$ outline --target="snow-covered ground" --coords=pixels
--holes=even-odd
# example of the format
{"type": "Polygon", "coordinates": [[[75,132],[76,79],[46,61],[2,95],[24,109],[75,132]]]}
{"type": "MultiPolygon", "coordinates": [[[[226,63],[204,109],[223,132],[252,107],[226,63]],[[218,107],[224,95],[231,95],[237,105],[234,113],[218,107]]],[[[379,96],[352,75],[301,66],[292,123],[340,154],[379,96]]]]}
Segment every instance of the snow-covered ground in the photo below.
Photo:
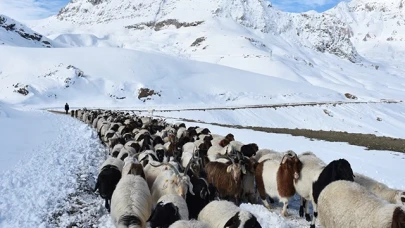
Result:
{"type": "Polygon", "coordinates": [[[19,111],[0,104],[0,146],[1,150],[0,157],[0,227],[55,227],[51,222],[58,209],[63,208],[69,195],[75,194],[79,187],[93,187],[100,163],[104,161],[105,149],[100,145],[97,135],[90,127],[83,124],[79,121],[65,116],[52,114],[44,111],[19,111]]]}
{"type": "Polygon", "coordinates": [[[218,110],[209,110],[199,111],[195,110],[189,111],[177,111],[165,112],[155,111],[153,114],[166,117],[182,118],[211,123],[216,123],[234,125],[279,128],[292,128],[320,130],[344,131],[356,133],[374,134],[380,136],[387,136],[397,138],[405,138],[405,133],[403,130],[405,127],[405,104],[401,103],[377,103],[369,104],[352,104],[330,105],[299,106],[295,107],[259,108],[253,108],[229,110],[230,109],[218,110]]]}
{"type": "MultiPolygon", "coordinates": [[[[101,146],[96,134],[93,129],[85,124],[67,115],[53,114],[45,111],[27,110],[16,110],[5,104],[0,104],[0,125],[7,126],[0,128],[0,137],[5,140],[0,140],[0,148],[7,153],[1,153],[0,186],[0,227],[64,227],[74,224],[87,227],[93,224],[98,227],[108,228],[113,227],[108,215],[103,207],[103,200],[90,191],[94,186],[98,168],[105,158],[105,149],[101,146]]],[[[374,151],[342,143],[315,141],[301,137],[266,133],[249,130],[233,129],[205,124],[197,124],[203,127],[209,127],[213,133],[224,134],[231,132],[235,135],[235,139],[245,143],[256,142],[260,148],[269,148],[281,151],[292,149],[298,153],[311,150],[327,163],[335,159],[344,158],[350,162],[354,171],[362,173],[374,178],[394,188],[405,189],[405,177],[395,174],[405,172],[405,154],[387,151],[374,151]]],[[[308,227],[307,221],[298,217],[298,203],[296,196],[289,208],[290,216],[286,218],[280,217],[281,206],[276,203],[271,211],[267,211],[262,205],[242,204],[241,208],[248,210],[255,214],[264,228],[277,227],[308,227]]],[[[190,126],[196,123],[185,123],[190,126]]]]}

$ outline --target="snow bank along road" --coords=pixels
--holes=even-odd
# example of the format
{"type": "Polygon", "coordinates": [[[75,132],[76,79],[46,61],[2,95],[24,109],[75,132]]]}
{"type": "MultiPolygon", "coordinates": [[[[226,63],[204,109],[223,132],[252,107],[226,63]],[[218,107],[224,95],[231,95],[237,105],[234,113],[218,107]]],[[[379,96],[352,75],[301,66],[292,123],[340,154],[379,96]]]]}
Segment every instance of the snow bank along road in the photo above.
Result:
{"type": "Polygon", "coordinates": [[[105,150],[101,145],[96,134],[90,127],[75,119],[60,115],[55,115],[48,112],[7,110],[5,116],[0,116],[0,138],[0,146],[1,150],[0,157],[0,227],[56,227],[52,223],[52,217],[57,209],[63,208],[69,195],[75,194],[83,186],[94,187],[94,178],[97,174],[100,163],[104,160],[105,150]]]}

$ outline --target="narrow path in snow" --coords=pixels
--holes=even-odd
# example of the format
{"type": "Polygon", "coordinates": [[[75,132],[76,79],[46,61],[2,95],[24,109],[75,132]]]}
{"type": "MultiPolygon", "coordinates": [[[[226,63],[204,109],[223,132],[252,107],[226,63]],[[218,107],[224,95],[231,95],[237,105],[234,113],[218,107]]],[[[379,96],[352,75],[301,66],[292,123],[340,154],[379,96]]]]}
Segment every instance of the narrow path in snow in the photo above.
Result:
{"type": "MultiPolygon", "coordinates": [[[[94,195],[95,199],[100,200],[90,191],[94,186],[99,166],[105,159],[105,148],[101,145],[95,132],[91,127],[71,117],[62,115],[55,115],[48,112],[27,112],[26,115],[35,115],[41,120],[41,129],[36,136],[33,132],[36,142],[33,146],[24,147],[24,151],[18,151],[27,155],[17,156],[19,160],[16,164],[6,171],[0,171],[0,227],[66,227],[77,221],[61,220],[66,215],[75,211],[68,209],[72,207],[70,200],[79,191],[86,191],[90,195],[94,195]],[[48,132],[48,134],[41,133],[48,132]]],[[[9,139],[17,138],[23,145],[25,139],[20,137],[22,129],[31,127],[27,125],[7,129],[9,139]]],[[[100,210],[93,213],[93,217],[100,217],[102,204],[94,210],[100,210]]],[[[16,147],[4,148],[12,156],[16,147]]],[[[80,202],[85,206],[86,202],[80,202]]]]}

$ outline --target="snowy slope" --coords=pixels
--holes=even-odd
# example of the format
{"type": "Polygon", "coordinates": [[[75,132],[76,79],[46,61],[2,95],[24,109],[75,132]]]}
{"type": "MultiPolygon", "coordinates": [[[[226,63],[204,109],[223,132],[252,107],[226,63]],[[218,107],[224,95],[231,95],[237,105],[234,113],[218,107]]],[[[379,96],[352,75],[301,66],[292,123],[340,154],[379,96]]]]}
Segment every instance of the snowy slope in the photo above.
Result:
{"type": "Polygon", "coordinates": [[[18,46],[23,47],[45,47],[49,48],[54,46],[53,42],[49,39],[38,33],[32,30],[19,22],[12,19],[4,15],[0,15],[0,45],[18,46]]]}
{"type": "MultiPolygon", "coordinates": [[[[181,59],[159,54],[112,48],[76,48],[54,49],[32,49],[8,47],[0,47],[0,51],[7,54],[0,56],[0,71],[1,88],[0,101],[11,103],[20,103],[42,107],[59,106],[69,101],[73,107],[115,107],[119,106],[132,107],[156,104],[175,105],[179,104],[188,105],[255,104],[274,102],[325,100],[345,100],[344,94],[324,88],[234,69],[217,65],[181,59]],[[146,88],[156,91],[150,100],[138,99],[138,90],[142,88],[146,88]],[[25,67],[14,67],[22,63],[25,67]],[[35,58],[38,54],[42,58],[35,58]]],[[[379,95],[383,96],[383,90],[379,95]]]]}
{"type": "Polygon", "coordinates": [[[354,1],[348,4],[344,3],[333,9],[324,13],[309,12],[300,14],[286,13],[269,7],[269,3],[261,0],[243,1],[233,0],[211,1],[163,1],[158,4],[154,1],[117,1],[113,0],[101,1],[94,5],[84,0],[77,0],[70,3],[56,16],[40,21],[29,22],[33,28],[60,42],[77,47],[116,47],[153,52],[162,52],[173,56],[212,63],[285,79],[300,83],[305,83],[367,98],[376,97],[372,93],[363,91],[378,91],[382,88],[392,94],[385,93],[384,98],[388,99],[395,98],[403,92],[405,69],[402,65],[404,50],[400,35],[402,30],[396,24],[398,20],[402,26],[403,9],[393,9],[392,13],[385,11],[360,13],[362,2],[354,1]],[[367,27],[380,32],[382,28],[387,34],[392,27],[384,28],[388,24],[396,25],[396,40],[388,41],[385,35],[378,39],[378,44],[363,40],[367,27]]]}

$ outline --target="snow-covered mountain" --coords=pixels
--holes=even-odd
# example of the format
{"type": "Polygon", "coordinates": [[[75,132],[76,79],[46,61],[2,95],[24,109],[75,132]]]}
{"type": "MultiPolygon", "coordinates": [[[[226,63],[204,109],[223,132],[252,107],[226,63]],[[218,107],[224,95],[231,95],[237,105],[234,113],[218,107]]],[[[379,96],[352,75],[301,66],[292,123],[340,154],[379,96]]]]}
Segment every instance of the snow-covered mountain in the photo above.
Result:
{"type": "Polygon", "coordinates": [[[0,15],[0,45],[18,46],[23,47],[46,47],[48,48],[53,47],[53,42],[47,38],[24,25],[19,22],[4,15],[0,15]]]}

